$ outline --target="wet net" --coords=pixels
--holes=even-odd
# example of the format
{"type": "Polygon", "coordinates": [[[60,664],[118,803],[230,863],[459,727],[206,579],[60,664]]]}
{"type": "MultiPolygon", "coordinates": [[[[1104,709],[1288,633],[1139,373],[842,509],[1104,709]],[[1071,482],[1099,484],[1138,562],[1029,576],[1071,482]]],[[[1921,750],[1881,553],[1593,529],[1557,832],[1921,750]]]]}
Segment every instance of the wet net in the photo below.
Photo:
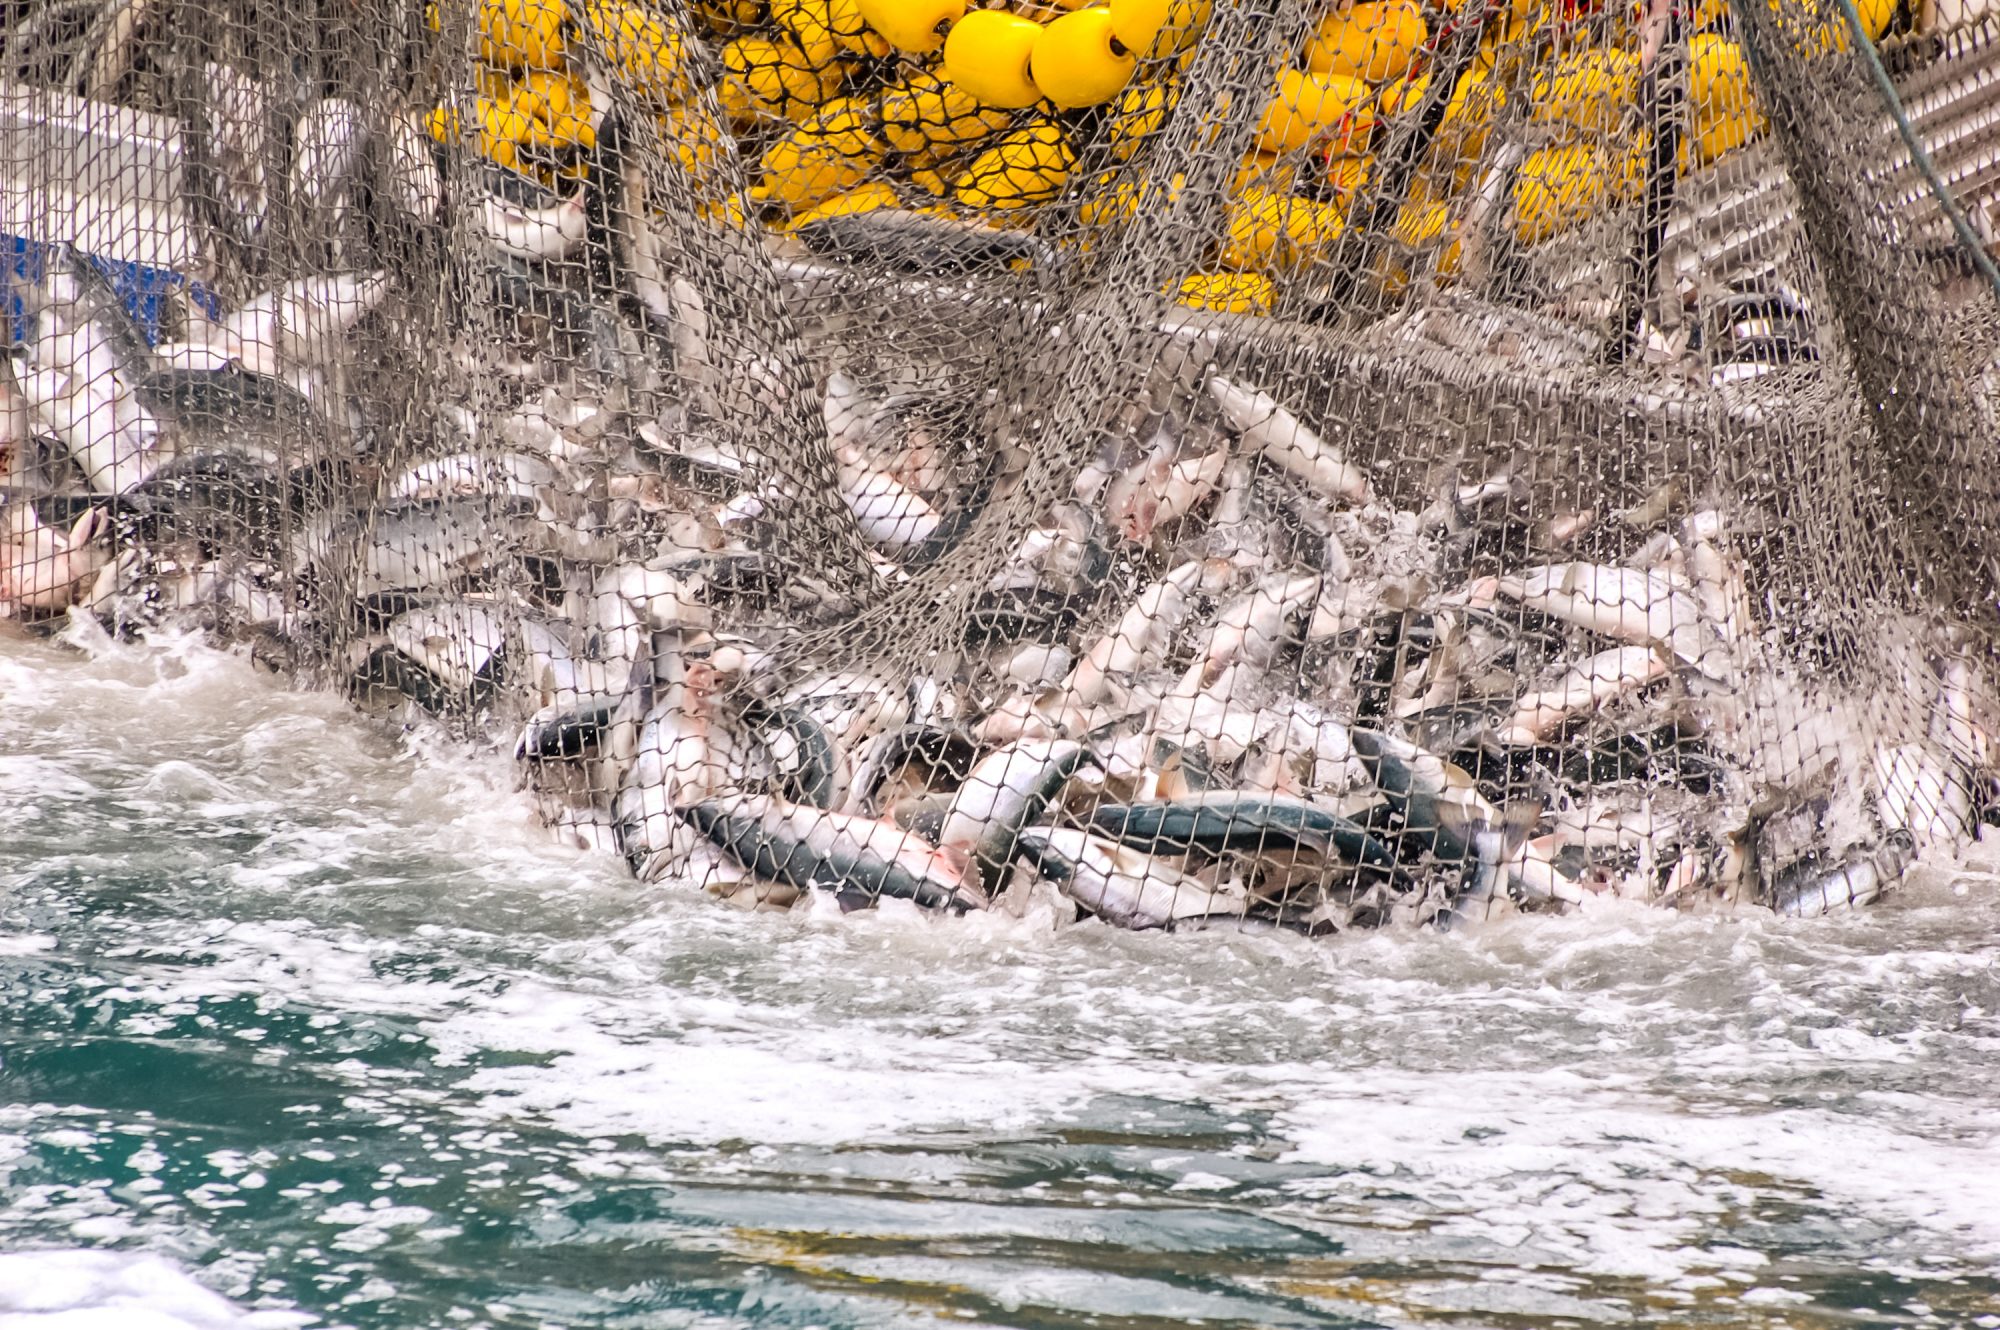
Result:
{"type": "Polygon", "coordinates": [[[903,899],[936,911],[1038,908],[1130,927],[1260,926],[1314,933],[1636,901],[1812,914],[1874,900],[1922,858],[1946,862],[1996,820],[1996,587],[2000,585],[2000,381],[1990,205],[2000,193],[1997,29],[1978,4],[1724,2],[1128,0],[968,8],[959,0],[299,0],[0,0],[0,236],[9,247],[0,612],[27,629],[133,633],[199,627],[382,714],[505,746],[559,834],[622,853],[637,874],[761,908],[903,899]]]}

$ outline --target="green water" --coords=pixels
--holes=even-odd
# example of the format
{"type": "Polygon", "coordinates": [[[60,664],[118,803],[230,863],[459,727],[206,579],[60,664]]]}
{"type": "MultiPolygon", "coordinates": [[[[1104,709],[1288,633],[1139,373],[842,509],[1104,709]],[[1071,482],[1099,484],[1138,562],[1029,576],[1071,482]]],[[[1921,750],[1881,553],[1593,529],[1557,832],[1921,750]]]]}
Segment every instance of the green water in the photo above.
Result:
{"type": "Polygon", "coordinates": [[[1815,923],[1688,919],[1634,909],[1465,937],[1131,936],[1040,920],[749,914],[666,887],[635,887],[613,861],[549,845],[532,826],[505,764],[394,736],[355,722],[337,701],[285,691],[244,663],[183,644],[94,658],[0,638],[0,1328],[36,1267],[78,1247],[159,1256],[243,1310],[292,1309],[323,1325],[411,1327],[2000,1325],[2000,886],[1989,872],[1940,877],[1865,915],[1815,923]]]}

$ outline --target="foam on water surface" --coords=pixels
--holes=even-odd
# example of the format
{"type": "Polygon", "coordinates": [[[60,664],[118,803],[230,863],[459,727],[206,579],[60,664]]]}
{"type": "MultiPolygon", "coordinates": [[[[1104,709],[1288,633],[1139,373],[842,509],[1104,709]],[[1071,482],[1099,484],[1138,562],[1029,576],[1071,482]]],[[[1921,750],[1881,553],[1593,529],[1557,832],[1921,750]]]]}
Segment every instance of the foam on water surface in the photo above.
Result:
{"type": "Polygon", "coordinates": [[[184,1270],[161,1258],[147,1254],[88,1250],[31,1250],[0,1255],[0,1330],[292,1330],[312,1324],[317,1318],[296,1312],[241,1309],[190,1278],[184,1270]]]}
{"type": "Polygon", "coordinates": [[[240,659],[177,641],[78,654],[45,644],[0,643],[0,1020],[0,1276],[41,1260],[81,1292],[46,1309],[0,1279],[0,1325],[161,1325],[544,1326],[1379,1324],[1836,1324],[1846,1317],[1964,1324],[1997,1299],[2000,1085],[2000,898],[1989,876],[1915,888],[1850,920],[1686,919],[1635,908],[1499,925],[1469,936],[1378,936],[1322,943],[1248,934],[1135,935],[1027,916],[946,921],[911,912],[743,914],[669,886],[634,886],[615,862],[548,843],[500,763],[354,721],[339,700],[287,691],[240,659]]]}

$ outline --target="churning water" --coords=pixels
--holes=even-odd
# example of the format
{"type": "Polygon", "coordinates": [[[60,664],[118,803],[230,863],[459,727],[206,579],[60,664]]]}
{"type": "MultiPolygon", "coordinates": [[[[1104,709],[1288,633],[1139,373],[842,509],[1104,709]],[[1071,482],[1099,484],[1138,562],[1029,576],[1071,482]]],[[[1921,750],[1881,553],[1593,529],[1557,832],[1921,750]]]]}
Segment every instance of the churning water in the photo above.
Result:
{"type": "Polygon", "coordinates": [[[1575,920],[1510,921],[1473,936],[1374,936],[1323,942],[1249,935],[1139,936],[1031,919],[748,914],[671,888],[634,886],[618,863],[546,842],[502,762],[380,732],[332,698],[288,691],[241,660],[184,642],[80,652],[0,638],[0,1305],[0,1330],[168,1330],[183,1326],[491,1327],[1593,1325],[2000,1324],[2000,888],[1990,870],[1918,884],[1858,917],[1807,922],[1679,917],[1634,907],[1575,920]]]}

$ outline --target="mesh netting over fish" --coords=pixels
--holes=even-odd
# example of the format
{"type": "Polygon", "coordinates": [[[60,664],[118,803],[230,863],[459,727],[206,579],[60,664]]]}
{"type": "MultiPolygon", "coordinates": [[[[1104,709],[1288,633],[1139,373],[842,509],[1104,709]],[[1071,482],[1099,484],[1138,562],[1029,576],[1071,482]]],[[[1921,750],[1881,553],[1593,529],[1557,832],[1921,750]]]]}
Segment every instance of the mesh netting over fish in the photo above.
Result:
{"type": "Polygon", "coordinates": [[[1990,204],[2000,195],[2000,32],[1978,4],[1751,2],[1121,0],[967,8],[962,0],[300,0],[0,0],[0,228],[11,244],[0,614],[49,630],[84,615],[121,634],[199,625],[378,711],[509,745],[552,825],[625,854],[637,874],[776,909],[814,892],[964,911],[1046,899],[1121,926],[1261,925],[1315,932],[1585,906],[1607,896],[1812,913],[1865,901],[1996,824],[2000,395],[1990,204]]]}

